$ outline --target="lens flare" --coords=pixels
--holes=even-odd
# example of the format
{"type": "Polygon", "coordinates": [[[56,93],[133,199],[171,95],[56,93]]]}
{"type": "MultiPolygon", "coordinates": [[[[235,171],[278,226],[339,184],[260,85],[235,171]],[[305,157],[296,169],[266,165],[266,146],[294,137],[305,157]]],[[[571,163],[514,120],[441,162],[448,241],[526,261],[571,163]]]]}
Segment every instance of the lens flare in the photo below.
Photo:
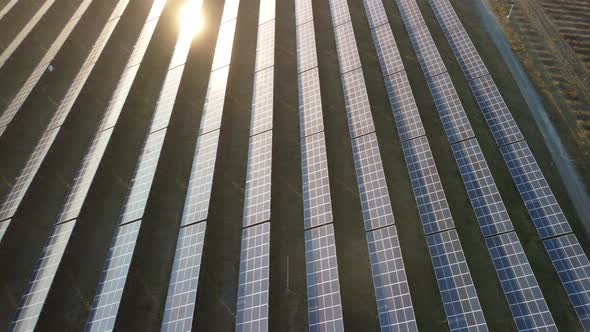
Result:
{"type": "Polygon", "coordinates": [[[187,0],[185,4],[180,11],[179,16],[179,22],[182,35],[189,35],[193,36],[199,32],[203,28],[204,24],[204,19],[202,13],[202,0],[187,0]]]}

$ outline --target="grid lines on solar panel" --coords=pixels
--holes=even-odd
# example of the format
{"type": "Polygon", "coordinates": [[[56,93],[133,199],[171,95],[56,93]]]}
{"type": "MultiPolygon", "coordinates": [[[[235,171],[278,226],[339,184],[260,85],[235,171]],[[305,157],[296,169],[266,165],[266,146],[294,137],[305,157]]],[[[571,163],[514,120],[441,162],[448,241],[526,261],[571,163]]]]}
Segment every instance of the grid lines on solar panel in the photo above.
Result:
{"type": "Polygon", "coordinates": [[[57,219],[57,223],[64,222],[78,217],[81,209],[91,185],[112,133],[113,128],[100,132],[95,137],[84,158],[67,196],[65,203],[60,214],[57,219]]]}
{"type": "Polygon", "coordinates": [[[184,64],[168,71],[159,95],[158,101],[156,105],[156,108],[152,117],[152,121],[150,127],[150,133],[160,130],[168,126],[174,106],[179,86],[181,81],[184,68],[184,64]]]}
{"type": "Polygon", "coordinates": [[[365,0],[363,1],[365,8],[369,25],[371,29],[382,25],[388,23],[388,19],[382,2],[381,0],[365,0]]]}
{"type": "Polygon", "coordinates": [[[300,126],[300,137],[308,136],[320,132],[324,130],[323,118],[320,87],[319,74],[318,68],[315,68],[299,74],[298,83],[300,126]]]}
{"type": "Polygon", "coordinates": [[[229,1],[225,1],[221,20],[221,24],[225,23],[229,21],[237,18],[239,6],[239,0],[227,0],[229,1]]]}
{"type": "Polygon", "coordinates": [[[225,98],[229,70],[229,66],[226,66],[213,71],[210,75],[201,121],[199,134],[201,135],[220,128],[225,98]]]}
{"type": "MultiPolygon", "coordinates": [[[[144,56],[148,46],[157,24],[159,20],[158,19],[154,19],[145,23],[139,36],[135,44],[127,63],[127,67],[131,67],[140,64],[144,56]]],[[[158,12],[158,17],[160,14],[158,12]]],[[[151,8],[154,10],[154,7],[151,8]]]]}
{"type": "Polygon", "coordinates": [[[519,331],[558,331],[551,314],[519,240],[515,232],[510,232],[487,238],[486,243],[503,290],[509,305],[517,327],[519,331]]]}
{"type": "Polygon", "coordinates": [[[259,13],[259,17],[258,24],[260,25],[265,23],[275,18],[275,0],[260,0],[259,13]]]}
{"type": "Polygon", "coordinates": [[[459,25],[459,27],[448,32],[447,37],[449,43],[456,57],[463,72],[468,80],[472,80],[485,75],[489,74],[487,69],[469,36],[463,27],[459,25]]]}
{"type": "Polygon", "coordinates": [[[586,331],[590,330],[590,285],[590,263],[580,244],[574,234],[569,234],[542,241],[559,276],[561,282],[572,304],[581,323],[586,331]]]}
{"type": "Polygon", "coordinates": [[[254,74],[252,105],[251,118],[250,135],[252,136],[271,129],[273,124],[273,98],[274,76],[274,67],[271,66],[254,74]]]}
{"type": "Polygon", "coordinates": [[[93,303],[89,318],[84,331],[92,332],[97,331],[109,331],[113,329],[123,291],[125,285],[135,246],[141,224],[141,220],[117,227],[116,234],[114,238],[107,257],[93,303]]]}
{"type": "Polygon", "coordinates": [[[139,68],[139,64],[125,69],[110,100],[99,126],[98,132],[114,127],[118,119],[128,95],[139,68]]]}
{"type": "Polygon", "coordinates": [[[410,33],[410,38],[419,62],[426,78],[429,78],[438,75],[447,71],[442,59],[427,27],[425,26],[410,33]]]}
{"type": "Polygon", "coordinates": [[[245,192],[244,213],[243,226],[247,227],[270,219],[271,183],[272,143],[272,131],[268,131],[251,137],[249,143],[248,162],[245,192]]]}
{"type": "Polygon", "coordinates": [[[62,30],[43,57],[29,76],[24,84],[5,110],[0,117],[0,127],[5,127],[10,123],[42,76],[45,72],[48,66],[65,42],[68,37],[79,21],[81,16],[86,10],[92,1],[90,0],[86,0],[81,3],[72,17],[62,30]]]}
{"type": "Polygon", "coordinates": [[[316,53],[316,45],[315,38],[314,25],[313,20],[304,24],[300,25],[296,27],[297,56],[298,70],[299,73],[310,69],[318,66],[317,58],[316,53]]]}
{"type": "Polygon", "coordinates": [[[339,65],[340,67],[340,73],[343,74],[355,69],[360,68],[361,64],[355,39],[352,22],[347,22],[335,28],[334,28],[337,51],[339,65]]]}
{"type": "MultiPolygon", "coordinates": [[[[91,66],[96,63],[111,35],[118,23],[120,19],[117,17],[110,21],[106,24],[97,40],[90,51],[82,67],[91,66]]],[[[127,4],[128,0],[126,1],[122,1],[118,3],[118,7],[122,4],[127,4]]],[[[112,13],[115,14],[115,12],[112,13]]]]}
{"type": "Polygon", "coordinates": [[[255,72],[256,72],[274,65],[275,29],[275,19],[266,23],[259,25],[258,29],[257,42],[256,54],[255,61],[255,72]]]}
{"type": "Polygon", "coordinates": [[[366,233],[369,251],[373,281],[377,302],[381,330],[404,331],[418,331],[416,322],[404,265],[397,232],[394,225],[366,233]]]}
{"type": "Polygon", "coordinates": [[[0,224],[0,241],[2,241],[2,239],[8,228],[10,224],[11,220],[12,219],[6,219],[8,220],[1,221],[0,224]]]}
{"type": "Polygon", "coordinates": [[[313,16],[312,1],[310,0],[295,0],[295,14],[296,26],[306,23],[313,20],[313,16]]]}
{"type": "Polygon", "coordinates": [[[130,187],[129,193],[122,213],[120,223],[123,224],[135,220],[140,219],[143,215],[155,173],[160,154],[164,141],[166,129],[162,129],[149,135],[142,150],[130,187]]]}
{"type": "Polygon", "coordinates": [[[394,218],[391,206],[390,199],[384,172],[376,134],[372,133],[367,135],[352,139],[352,145],[355,164],[357,182],[360,196],[364,223],[366,231],[393,224],[394,218]]]}
{"type": "Polygon", "coordinates": [[[538,232],[542,239],[572,232],[569,224],[528,146],[525,141],[507,145],[500,148],[503,157],[531,218],[538,232]]]}
{"type": "Polygon", "coordinates": [[[443,32],[447,33],[448,31],[452,30],[458,26],[461,26],[461,23],[450,2],[437,0],[435,1],[429,1],[436,17],[440,24],[443,32]]]}
{"type": "Polygon", "coordinates": [[[350,137],[353,138],[361,136],[375,131],[371,110],[362,70],[360,67],[359,69],[348,72],[342,76],[342,82],[344,90],[345,103],[347,114],[350,137]]]}
{"type": "Polygon", "coordinates": [[[240,260],[240,272],[237,305],[236,320],[236,331],[268,331],[268,310],[269,276],[270,234],[270,223],[266,222],[261,224],[243,229],[240,260]]]}
{"type": "Polygon", "coordinates": [[[48,294],[73,229],[75,225],[75,220],[67,223],[54,226],[51,234],[45,244],[40,257],[37,262],[35,269],[23,295],[20,300],[14,319],[10,325],[9,331],[32,331],[34,330],[48,294]]]}
{"type": "Polygon", "coordinates": [[[181,223],[182,226],[207,219],[216,158],[219,138],[219,129],[207,134],[199,136],[193,161],[181,223]]]}
{"type": "Polygon", "coordinates": [[[230,64],[236,25],[236,19],[229,21],[222,24],[220,26],[217,38],[211,71],[214,71],[222,67],[226,66],[230,64]]]}
{"type": "Polygon", "coordinates": [[[172,56],[169,63],[168,68],[170,70],[181,65],[185,64],[192,43],[193,37],[193,32],[191,26],[181,26],[178,35],[172,56]]]}
{"type": "MultiPolygon", "coordinates": [[[[56,1],[54,0],[49,0],[44,2],[40,8],[36,11],[34,15],[12,40],[9,45],[5,47],[0,57],[0,69],[31,31],[37,24],[45,14],[48,10],[51,5],[56,1]]],[[[8,4],[0,11],[0,21],[4,15],[18,0],[13,0],[8,4]]]]}
{"type": "Polygon", "coordinates": [[[416,2],[409,0],[397,0],[398,7],[406,28],[411,36],[412,32],[418,29],[423,28],[426,24],[424,20],[416,2]]]}
{"type": "Polygon", "coordinates": [[[454,157],[459,167],[460,172],[472,206],[484,237],[487,237],[510,231],[514,229],[499,192],[477,140],[474,138],[451,145],[454,157]]]}
{"type": "Polygon", "coordinates": [[[389,76],[385,76],[385,83],[390,103],[394,117],[398,133],[402,142],[425,135],[425,132],[415,100],[405,71],[401,71],[389,76]]]}
{"type": "Polygon", "coordinates": [[[392,75],[405,69],[401,59],[392,31],[388,24],[386,24],[373,29],[372,32],[373,40],[375,45],[383,76],[387,76],[392,75]]]}
{"type": "Polygon", "coordinates": [[[326,150],[324,134],[321,132],[301,139],[301,161],[302,161],[304,218],[305,229],[333,222],[329,180],[326,150]]]}
{"type": "Polygon", "coordinates": [[[331,17],[332,17],[333,26],[336,27],[351,20],[347,0],[329,0],[331,17]]]}
{"type": "Polygon", "coordinates": [[[442,123],[450,143],[452,144],[475,136],[466,114],[448,73],[443,74],[428,78],[427,81],[442,123]]]}
{"type": "Polygon", "coordinates": [[[420,217],[423,228],[426,235],[454,228],[454,223],[436,166],[426,135],[415,139],[403,142],[402,146],[410,178],[411,183],[420,217]]]}
{"type": "Polygon", "coordinates": [[[175,253],[163,317],[162,326],[162,331],[191,331],[197,291],[197,290],[206,226],[205,222],[195,224],[180,228],[175,253]]]}
{"type": "Polygon", "coordinates": [[[33,151],[29,157],[24,167],[12,186],[0,209],[0,221],[14,216],[19,206],[43,161],[56,137],[59,128],[53,130],[44,132],[33,151]]]}
{"type": "Polygon", "coordinates": [[[469,85],[481,111],[484,115],[488,126],[497,144],[500,146],[520,141],[524,139],[513,117],[493,80],[490,75],[487,75],[476,79],[469,81],[469,85]]]}
{"type": "Polygon", "coordinates": [[[427,236],[427,244],[432,260],[437,281],[441,295],[449,327],[451,331],[488,331],[486,323],[462,248],[457,234],[455,230],[450,230],[443,232],[434,234],[427,236]]]}
{"type": "Polygon", "coordinates": [[[333,224],[329,224],[305,231],[306,265],[308,302],[309,331],[313,332],[318,331],[344,331],[342,316],[342,312],[339,283],[334,232],[333,224]]]}

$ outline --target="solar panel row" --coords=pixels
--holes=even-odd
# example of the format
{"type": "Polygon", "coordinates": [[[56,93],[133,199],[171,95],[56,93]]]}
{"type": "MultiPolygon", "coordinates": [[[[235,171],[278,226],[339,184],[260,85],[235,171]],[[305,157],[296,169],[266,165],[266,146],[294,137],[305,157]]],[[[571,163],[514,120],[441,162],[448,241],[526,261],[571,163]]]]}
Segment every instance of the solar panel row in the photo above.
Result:
{"type": "MultiPolygon", "coordinates": [[[[149,133],[144,142],[122,212],[110,251],[109,257],[105,263],[102,276],[93,303],[90,316],[87,322],[86,330],[93,331],[113,330],[118,312],[119,305],[122,297],[137,238],[159,159],[167,131],[180,81],[192,39],[192,34],[183,27],[179,33],[163,84],[161,88],[156,106],[149,129],[149,133]]],[[[158,8],[163,8],[160,3],[153,3],[158,8]]]]}
{"type": "Polygon", "coordinates": [[[245,193],[242,239],[240,261],[240,275],[238,289],[236,321],[236,331],[267,331],[268,327],[270,231],[270,220],[272,156],[274,87],[275,25],[275,0],[261,0],[260,5],[255,61],[249,146],[245,193]]]}
{"type": "Polygon", "coordinates": [[[196,146],[183,210],[174,259],[167,295],[162,323],[162,331],[188,331],[192,329],[196,304],[200,269],[202,255],[214,173],[218,147],[221,123],[228,79],[230,62],[233,46],[236,23],[239,4],[239,0],[225,1],[212,63],[196,146]]]}
{"type": "Polygon", "coordinates": [[[343,326],[337,261],[336,256],[331,197],[329,179],[320,87],[312,4],[312,0],[295,0],[299,106],[302,174],[302,185],[304,212],[306,267],[309,331],[322,331],[326,330],[343,331],[343,326]]]}
{"type": "MultiPolygon", "coordinates": [[[[364,225],[366,231],[373,282],[380,322],[381,330],[394,330],[398,329],[417,330],[409,288],[406,278],[405,269],[394,223],[394,218],[380,153],[362,68],[351,19],[346,1],[338,0],[331,0],[330,3],[346,109],[364,225]]],[[[373,36],[381,41],[379,57],[380,63],[386,66],[393,73],[404,69],[394,42],[391,31],[385,30],[373,31],[373,36]]],[[[388,21],[380,1],[365,2],[370,25],[385,27],[388,21]]],[[[402,101],[402,106],[409,106],[402,101]]]]}

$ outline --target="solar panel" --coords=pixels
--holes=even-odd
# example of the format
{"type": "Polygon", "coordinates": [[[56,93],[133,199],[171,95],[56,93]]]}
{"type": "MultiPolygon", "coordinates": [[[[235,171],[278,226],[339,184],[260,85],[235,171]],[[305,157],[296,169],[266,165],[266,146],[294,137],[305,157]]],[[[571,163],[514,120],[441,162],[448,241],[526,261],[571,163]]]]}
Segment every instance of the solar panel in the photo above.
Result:
{"type": "Polygon", "coordinates": [[[352,144],[356,173],[358,187],[360,196],[364,222],[366,231],[393,224],[394,219],[380,153],[376,134],[372,133],[352,140],[352,144]]]}
{"type": "Polygon", "coordinates": [[[259,19],[258,23],[259,25],[267,22],[275,18],[275,0],[262,0],[260,1],[259,12],[259,19]]]}
{"type": "Polygon", "coordinates": [[[251,137],[249,144],[248,161],[245,194],[243,226],[247,227],[270,219],[271,188],[272,140],[272,131],[268,131],[251,137]]]}
{"type": "Polygon", "coordinates": [[[427,236],[427,242],[434,268],[435,273],[442,299],[449,326],[451,331],[488,331],[486,323],[462,248],[457,234],[454,229],[443,232],[427,236]]]}
{"type": "Polygon", "coordinates": [[[558,274],[562,284],[577,314],[579,319],[585,330],[590,330],[590,262],[574,234],[569,234],[542,241],[558,274]]]}
{"type": "Polygon", "coordinates": [[[320,132],[324,130],[322,108],[320,87],[319,72],[317,68],[314,68],[299,74],[298,82],[300,125],[300,137],[304,137],[310,135],[320,132]]]}
{"type": "Polygon", "coordinates": [[[546,331],[558,331],[551,314],[519,240],[515,232],[510,232],[487,238],[486,239],[486,244],[490,253],[497,274],[517,327],[519,331],[537,331],[541,330],[546,331]]]}
{"type": "Polygon", "coordinates": [[[192,324],[197,292],[198,283],[204,239],[206,228],[206,223],[202,222],[195,224],[180,228],[167,295],[162,324],[162,331],[190,331],[192,328],[192,324]]]}
{"type": "Polygon", "coordinates": [[[311,0],[295,0],[295,12],[296,26],[306,23],[313,20],[313,13],[312,4],[311,0]]]}
{"type": "Polygon", "coordinates": [[[516,143],[507,145],[500,148],[503,157],[531,218],[542,239],[572,232],[569,224],[539,167],[526,142],[522,141],[516,143]]]}
{"type": "Polygon", "coordinates": [[[51,234],[45,244],[40,257],[38,260],[34,271],[23,295],[20,300],[15,316],[9,327],[9,331],[33,331],[43,307],[47,296],[71,235],[73,229],[75,225],[75,221],[69,222],[54,226],[51,234]]]}
{"type": "Polygon", "coordinates": [[[297,56],[298,66],[298,72],[301,73],[302,72],[318,66],[317,60],[316,49],[316,45],[314,27],[313,20],[306,23],[296,27],[297,56]]]}
{"type": "Polygon", "coordinates": [[[420,28],[409,32],[410,38],[411,41],[422,69],[426,77],[429,78],[447,72],[446,68],[428,29],[425,25],[420,28]]]}
{"type": "Polygon", "coordinates": [[[125,205],[122,212],[120,223],[123,224],[135,220],[140,219],[143,215],[158,162],[166,133],[166,128],[149,135],[146,140],[139,159],[133,178],[125,205]]]}
{"type": "Polygon", "coordinates": [[[152,133],[167,127],[169,123],[182,77],[184,69],[184,64],[168,71],[164,80],[159,96],[156,108],[153,114],[149,132],[152,133]]]}
{"type": "Polygon", "coordinates": [[[414,314],[408,283],[397,233],[395,226],[390,226],[366,233],[367,239],[373,279],[381,328],[382,331],[386,330],[397,331],[418,331],[414,314]]]}
{"type": "Polygon", "coordinates": [[[306,264],[309,330],[310,332],[321,331],[343,331],[342,309],[341,304],[334,232],[333,223],[322,226],[305,231],[306,264]]]}
{"type": "Polygon", "coordinates": [[[452,146],[454,157],[459,167],[460,172],[472,206],[484,237],[487,237],[510,231],[514,229],[499,192],[477,140],[474,138],[451,145],[452,146]]]}
{"type": "Polygon", "coordinates": [[[411,35],[412,31],[419,29],[425,26],[425,22],[417,5],[416,1],[402,0],[397,0],[398,7],[406,28],[411,35]]]}
{"type": "Polygon", "coordinates": [[[126,68],[122,75],[112,96],[106,111],[105,112],[97,131],[100,132],[108,129],[114,127],[118,119],[128,95],[137,73],[139,68],[139,64],[126,68]]]}
{"type": "Polygon", "coordinates": [[[228,66],[230,64],[233,45],[236,24],[236,20],[231,20],[220,25],[212,64],[211,71],[214,71],[222,67],[228,66]]]}
{"type": "Polygon", "coordinates": [[[270,243],[270,223],[266,222],[258,225],[243,229],[240,260],[240,272],[237,305],[236,320],[236,331],[264,331],[268,330],[269,267],[270,243]]]}
{"type": "Polygon", "coordinates": [[[220,132],[217,130],[207,134],[198,136],[198,139],[189,182],[185,201],[181,224],[183,226],[206,219],[208,215],[209,205],[210,198],[218,146],[220,132]]]}
{"type": "Polygon", "coordinates": [[[342,24],[351,20],[348,7],[347,0],[329,0],[331,17],[332,17],[333,26],[336,27],[342,24]]]}
{"type": "Polygon", "coordinates": [[[448,32],[447,37],[449,43],[456,57],[463,72],[468,80],[472,80],[480,77],[489,74],[488,70],[483,62],[465,29],[461,25],[459,27],[448,32]]]}
{"type": "Polygon", "coordinates": [[[387,76],[392,75],[400,71],[405,70],[393,35],[391,29],[387,23],[374,29],[372,31],[373,40],[375,45],[383,76],[387,76]]]}
{"type": "Polygon", "coordinates": [[[347,22],[334,28],[337,51],[338,59],[340,67],[340,73],[343,74],[355,69],[360,68],[361,64],[355,39],[352,22],[347,22]]]}
{"type": "Polygon", "coordinates": [[[97,133],[94,139],[84,158],[67,196],[65,203],[60,214],[57,219],[57,223],[61,223],[78,217],[98,168],[110,139],[113,128],[97,133]]]}
{"type": "Polygon", "coordinates": [[[10,224],[11,220],[12,219],[8,219],[1,222],[0,223],[0,241],[2,241],[2,239],[8,228],[10,224]]]}
{"type": "Polygon", "coordinates": [[[381,0],[365,0],[363,1],[365,8],[369,25],[371,29],[382,25],[388,23],[388,19],[382,2],[381,0]]]}
{"type": "Polygon", "coordinates": [[[403,142],[402,146],[408,170],[413,191],[424,231],[426,235],[450,229],[454,227],[454,223],[436,167],[427,138],[423,136],[415,139],[403,142]]]}
{"type": "Polygon", "coordinates": [[[469,85],[481,111],[484,115],[487,123],[497,144],[500,146],[520,141],[524,139],[513,117],[490,75],[488,75],[469,81],[469,85]]]}
{"type": "Polygon", "coordinates": [[[316,134],[305,137],[301,141],[302,180],[303,190],[304,217],[305,229],[333,222],[329,180],[326,150],[324,134],[321,132],[316,134]]]}
{"type": "Polygon", "coordinates": [[[375,131],[370,106],[363,75],[361,67],[358,69],[347,73],[342,76],[342,82],[344,90],[344,95],[347,114],[350,137],[353,138],[361,136],[375,131]]]}
{"type": "Polygon", "coordinates": [[[474,133],[448,73],[443,74],[428,78],[427,81],[438,112],[449,141],[451,144],[474,137],[474,133]]]}
{"type": "Polygon", "coordinates": [[[252,136],[271,129],[273,124],[273,98],[274,68],[272,66],[257,72],[254,75],[251,121],[250,134],[252,136]]]}
{"type": "Polygon", "coordinates": [[[29,157],[23,169],[19,174],[11,188],[0,209],[0,220],[11,218],[16,212],[36,174],[53,143],[60,128],[57,128],[50,131],[47,131],[43,133],[35,148],[29,157]]]}
{"type": "Polygon", "coordinates": [[[225,1],[223,11],[221,22],[221,24],[223,24],[229,21],[236,19],[238,14],[239,4],[240,0],[228,0],[230,1],[225,1]]]}
{"type": "Polygon", "coordinates": [[[425,131],[423,127],[419,112],[405,71],[401,71],[389,76],[385,76],[385,84],[396,124],[397,130],[401,140],[405,141],[425,135],[425,131]]]}
{"type": "Polygon", "coordinates": [[[213,71],[210,75],[201,121],[199,135],[201,135],[220,128],[226,92],[229,70],[229,66],[226,66],[213,71]]]}
{"type": "Polygon", "coordinates": [[[256,72],[274,65],[275,27],[275,21],[273,20],[266,23],[260,25],[258,29],[257,42],[255,65],[255,72],[256,72]]]}
{"type": "Polygon", "coordinates": [[[429,1],[434,13],[438,20],[440,24],[442,29],[445,33],[456,28],[456,27],[461,26],[461,23],[449,1],[438,1],[429,1]]]}
{"type": "MultiPolygon", "coordinates": [[[[127,68],[135,66],[141,63],[146,51],[159,19],[152,19],[151,21],[147,20],[143,27],[132,52],[127,63],[127,68]]],[[[160,16],[162,8],[157,12],[155,3],[163,1],[161,0],[157,0],[152,7],[152,11],[154,15],[160,16]]]]}
{"type": "Polygon", "coordinates": [[[92,306],[89,318],[84,331],[90,332],[99,331],[109,331],[113,329],[118,311],[132,257],[141,224],[141,220],[117,227],[117,229],[104,266],[101,278],[92,306]]]}

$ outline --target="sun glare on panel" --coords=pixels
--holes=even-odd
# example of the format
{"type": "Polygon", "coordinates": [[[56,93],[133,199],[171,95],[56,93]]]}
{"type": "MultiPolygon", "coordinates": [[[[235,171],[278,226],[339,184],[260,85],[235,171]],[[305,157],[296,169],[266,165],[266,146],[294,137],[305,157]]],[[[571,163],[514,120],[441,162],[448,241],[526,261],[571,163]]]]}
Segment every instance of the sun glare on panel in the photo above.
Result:
{"type": "Polygon", "coordinates": [[[204,19],[202,13],[202,0],[187,0],[183,7],[181,9],[179,15],[179,22],[182,34],[194,36],[203,28],[204,24],[204,19]]]}

